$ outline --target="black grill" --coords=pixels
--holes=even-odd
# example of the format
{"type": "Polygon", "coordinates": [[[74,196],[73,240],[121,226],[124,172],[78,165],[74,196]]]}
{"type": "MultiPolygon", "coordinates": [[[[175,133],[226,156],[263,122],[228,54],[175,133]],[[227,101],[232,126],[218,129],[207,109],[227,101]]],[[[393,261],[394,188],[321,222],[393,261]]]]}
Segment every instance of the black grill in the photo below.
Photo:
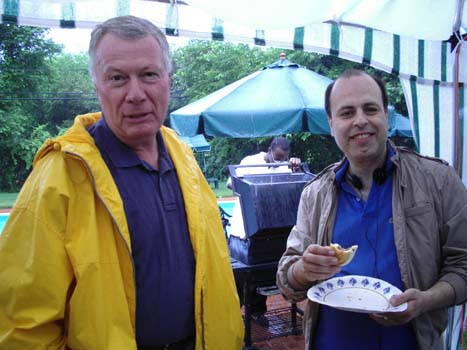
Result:
{"type": "MultiPolygon", "coordinates": [[[[244,167],[260,167],[268,171],[263,164],[251,166],[230,165],[229,167],[234,193],[238,196],[242,210],[246,236],[244,240],[231,235],[229,244],[232,257],[246,264],[256,264],[266,262],[277,261],[285,250],[287,237],[296,220],[296,216],[301,193],[306,183],[313,179],[315,175],[309,172],[305,164],[301,172],[290,173],[276,173],[250,174],[238,177],[236,169],[244,167]]],[[[288,163],[275,163],[274,166],[286,165],[288,163]]]]}

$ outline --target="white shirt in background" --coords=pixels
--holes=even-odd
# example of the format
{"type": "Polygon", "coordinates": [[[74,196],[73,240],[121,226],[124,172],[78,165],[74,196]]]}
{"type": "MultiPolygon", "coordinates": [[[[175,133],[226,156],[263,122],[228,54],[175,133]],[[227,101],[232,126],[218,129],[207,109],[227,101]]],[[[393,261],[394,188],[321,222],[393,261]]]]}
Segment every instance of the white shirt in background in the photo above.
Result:
{"type": "MultiPolygon", "coordinates": [[[[230,221],[231,226],[229,231],[229,235],[237,236],[244,239],[246,235],[244,226],[242,209],[238,197],[236,197],[230,221]]],[[[276,172],[285,173],[290,173],[291,171],[288,166],[282,166],[278,167],[251,167],[237,168],[236,171],[237,177],[241,177],[245,175],[252,174],[260,174],[276,172]]],[[[242,159],[239,165],[249,165],[268,164],[265,160],[266,152],[260,152],[260,153],[248,156],[242,159]]],[[[228,180],[228,185],[232,181],[230,177],[228,180]]]]}

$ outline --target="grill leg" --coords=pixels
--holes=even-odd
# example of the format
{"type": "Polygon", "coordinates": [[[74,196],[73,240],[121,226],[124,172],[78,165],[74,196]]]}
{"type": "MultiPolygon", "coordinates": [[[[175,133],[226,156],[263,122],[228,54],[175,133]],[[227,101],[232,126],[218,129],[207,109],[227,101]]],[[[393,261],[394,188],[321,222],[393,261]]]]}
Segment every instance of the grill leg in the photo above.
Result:
{"type": "Polygon", "coordinates": [[[293,334],[297,334],[299,331],[297,325],[297,307],[296,303],[292,303],[291,308],[291,324],[292,332],[293,334]]]}
{"type": "Polygon", "coordinates": [[[251,302],[249,297],[251,293],[249,293],[251,281],[251,271],[247,270],[245,273],[245,276],[243,286],[243,294],[244,316],[245,334],[244,341],[244,345],[243,350],[259,350],[258,347],[252,345],[251,334],[251,302]]]}

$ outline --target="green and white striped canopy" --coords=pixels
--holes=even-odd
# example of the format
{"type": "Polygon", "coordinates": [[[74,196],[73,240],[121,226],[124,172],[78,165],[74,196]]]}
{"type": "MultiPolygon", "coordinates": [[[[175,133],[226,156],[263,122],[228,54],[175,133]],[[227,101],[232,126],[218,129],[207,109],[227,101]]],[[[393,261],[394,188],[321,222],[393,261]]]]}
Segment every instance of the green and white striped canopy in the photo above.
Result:
{"type": "Polygon", "coordinates": [[[462,179],[467,185],[467,155],[464,137],[466,129],[465,119],[466,107],[467,55],[465,31],[467,20],[466,0],[394,0],[390,1],[360,0],[335,1],[327,0],[293,0],[289,1],[261,0],[187,0],[183,2],[175,0],[157,1],[129,0],[0,0],[0,11],[1,21],[25,25],[68,28],[91,28],[110,17],[129,14],[149,19],[171,36],[246,43],[256,45],[309,51],[338,56],[356,62],[366,63],[378,69],[396,74],[400,77],[407,103],[414,136],[421,153],[443,158],[457,168],[462,179]]]}

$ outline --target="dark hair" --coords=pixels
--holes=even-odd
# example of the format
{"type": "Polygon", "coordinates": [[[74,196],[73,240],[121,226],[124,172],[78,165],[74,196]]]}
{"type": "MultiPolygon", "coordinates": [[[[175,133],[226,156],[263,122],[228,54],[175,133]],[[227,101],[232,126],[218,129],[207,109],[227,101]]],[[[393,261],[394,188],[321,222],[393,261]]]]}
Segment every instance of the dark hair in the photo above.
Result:
{"type": "Polygon", "coordinates": [[[334,85],[337,80],[341,78],[349,78],[355,76],[359,76],[366,75],[372,78],[376,83],[380,89],[382,98],[383,105],[386,111],[388,107],[388,98],[386,88],[384,83],[381,78],[358,69],[347,69],[335,80],[327,86],[325,93],[325,110],[329,118],[332,118],[331,113],[330,96],[334,85]]]}
{"type": "Polygon", "coordinates": [[[290,145],[288,140],[284,137],[275,137],[272,141],[270,145],[270,148],[272,151],[278,148],[280,148],[285,151],[289,151],[290,149],[290,145]]]}
{"type": "Polygon", "coordinates": [[[128,40],[139,39],[144,38],[149,35],[153,37],[159,45],[162,52],[162,59],[166,69],[170,73],[172,68],[171,63],[169,47],[167,40],[164,34],[159,28],[149,21],[145,19],[133,16],[120,16],[109,19],[95,27],[92,32],[89,47],[89,55],[90,59],[89,64],[89,68],[92,80],[95,81],[95,56],[98,44],[106,34],[111,33],[121,38],[128,40]]]}

